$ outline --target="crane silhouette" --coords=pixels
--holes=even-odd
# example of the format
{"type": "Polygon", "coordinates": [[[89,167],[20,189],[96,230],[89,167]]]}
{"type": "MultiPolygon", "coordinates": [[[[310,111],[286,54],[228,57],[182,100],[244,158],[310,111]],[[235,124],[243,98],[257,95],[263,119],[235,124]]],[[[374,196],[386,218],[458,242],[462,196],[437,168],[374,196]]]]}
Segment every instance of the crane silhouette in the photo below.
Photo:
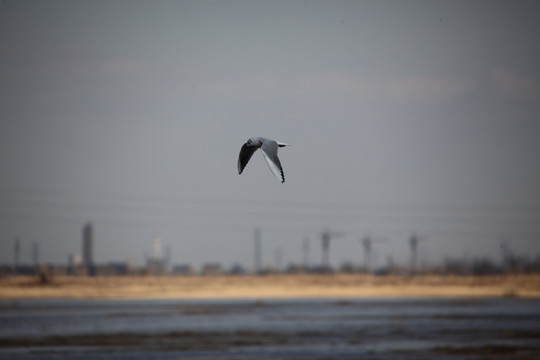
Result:
{"type": "Polygon", "coordinates": [[[329,263],[329,256],[330,240],[332,239],[341,237],[345,235],[343,232],[335,232],[328,229],[324,229],[320,234],[322,242],[322,272],[329,272],[330,268],[329,263]]]}
{"type": "Polygon", "coordinates": [[[362,242],[364,250],[364,265],[365,271],[368,275],[372,273],[372,255],[371,257],[372,244],[375,242],[381,243],[391,241],[387,238],[378,238],[380,237],[375,238],[371,237],[369,233],[359,240],[362,242]]]}

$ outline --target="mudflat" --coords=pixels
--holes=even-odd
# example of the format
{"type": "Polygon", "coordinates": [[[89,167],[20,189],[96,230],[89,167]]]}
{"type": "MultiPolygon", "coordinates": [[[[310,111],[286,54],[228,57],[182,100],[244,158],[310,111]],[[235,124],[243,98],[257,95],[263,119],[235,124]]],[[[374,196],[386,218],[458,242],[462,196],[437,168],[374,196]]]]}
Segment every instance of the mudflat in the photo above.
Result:
{"type": "Polygon", "coordinates": [[[57,276],[44,285],[33,277],[8,277],[0,278],[0,299],[233,299],[290,298],[355,298],[452,297],[517,297],[540,298],[540,274],[485,276],[453,276],[431,275],[401,276],[397,275],[377,276],[358,274],[285,274],[258,276],[251,275],[237,276],[159,276],[91,277],[57,276]]]}

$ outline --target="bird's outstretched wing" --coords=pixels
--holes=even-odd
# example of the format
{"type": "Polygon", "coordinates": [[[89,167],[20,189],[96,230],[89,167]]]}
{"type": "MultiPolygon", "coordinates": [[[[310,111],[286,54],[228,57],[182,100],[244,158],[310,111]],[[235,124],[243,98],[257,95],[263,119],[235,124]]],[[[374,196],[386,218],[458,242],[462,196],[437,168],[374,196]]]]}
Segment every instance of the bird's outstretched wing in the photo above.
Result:
{"type": "Polygon", "coordinates": [[[253,153],[259,148],[255,146],[251,146],[246,143],[242,146],[242,147],[239,154],[238,163],[238,171],[240,175],[249,161],[253,154],[253,153]]]}
{"type": "Polygon", "coordinates": [[[285,181],[284,173],[279,159],[277,155],[278,147],[277,142],[273,141],[266,141],[261,148],[264,157],[270,169],[277,178],[280,179],[283,184],[285,181]]]}

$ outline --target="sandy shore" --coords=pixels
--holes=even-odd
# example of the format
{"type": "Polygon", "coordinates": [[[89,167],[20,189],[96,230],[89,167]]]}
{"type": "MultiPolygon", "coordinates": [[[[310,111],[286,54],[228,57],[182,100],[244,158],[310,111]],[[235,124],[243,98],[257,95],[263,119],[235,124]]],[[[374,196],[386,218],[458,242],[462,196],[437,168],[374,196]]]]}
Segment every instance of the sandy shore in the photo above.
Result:
{"type": "Polygon", "coordinates": [[[48,298],[87,299],[235,299],[286,298],[329,298],[410,297],[497,297],[506,296],[540,298],[540,275],[474,276],[379,276],[338,274],[340,275],[283,275],[261,276],[171,277],[69,277],[65,276],[55,277],[51,283],[46,285],[39,284],[34,277],[8,277],[0,279],[0,299],[44,299],[48,298]]]}

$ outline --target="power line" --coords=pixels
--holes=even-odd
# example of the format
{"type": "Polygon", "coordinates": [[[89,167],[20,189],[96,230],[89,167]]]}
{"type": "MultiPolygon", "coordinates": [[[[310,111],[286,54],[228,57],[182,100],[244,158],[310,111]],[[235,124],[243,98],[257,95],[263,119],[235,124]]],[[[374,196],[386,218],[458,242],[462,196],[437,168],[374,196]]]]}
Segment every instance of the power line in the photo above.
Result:
{"type": "Polygon", "coordinates": [[[493,221],[500,225],[502,222],[525,225],[535,225],[539,223],[540,215],[529,213],[524,215],[508,214],[481,214],[473,216],[438,213],[434,212],[426,213],[397,212],[392,209],[382,212],[364,208],[353,211],[338,211],[324,207],[292,208],[268,208],[267,204],[261,205],[254,204],[254,208],[248,208],[243,204],[216,201],[208,205],[199,204],[195,206],[183,203],[168,203],[170,204],[116,202],[109,200],[97,202],[93,199],[89,201],[76,201],[69,199],[46,199],[8,198],[0,196],[0,208],[7,208],[9,213],[20,213],[28,215],[41,211],[45,211],[49,214],[63,211],[70,214],[76,212],[85,214],[95,212],[102,214],[107,213],[109,217],[123,216],[137,216],[152,217],[175,216],[200,217],[208,218],[212,216],[225,217],[237,217],[250,218],[263,216],[267,218],[282,218],[286,215],[293,215],[296,220],[303,219],[309,220],[318,217],[322,220],[327,217],[340,221],[357,221],[360,217],[364,222],[377,223],[404,223],[414,221],[418,222],[463,224],[493,221]]]}
{"type": "Polygon", "coordinates": [[[167,205],[172,206],[200,206],[205,204],[205,208],[212,206],[231,208],[235,206],[242,207],[249,205],[264,204],[264,208],[295,209],[308,210],[326,208],[330,208],[334,211],[339,210],[362,210],[385,215],[389,212],[430,214],[436,212],[460,214],[462,216],[491,216],[511,214],[515,216],[540,216],[540,205],[533,206],[512,204],[484,205],[463,205],[408,203],[368,203],[351,200],[340,200],[324,201],[320,200],[268,199],[243,199],[239,198],[182,196],[175,194],[114,192],[94,191],[88,190],[82,191],[36,188],[0,187],[0,197],[10,197],[27,198],[31,196],[43,200],[61,201],[77,199],[77,203],[102,202],[125,206],[136,206],[135,204],[146,206],[155,205],[163,206],[167,205]]]}

